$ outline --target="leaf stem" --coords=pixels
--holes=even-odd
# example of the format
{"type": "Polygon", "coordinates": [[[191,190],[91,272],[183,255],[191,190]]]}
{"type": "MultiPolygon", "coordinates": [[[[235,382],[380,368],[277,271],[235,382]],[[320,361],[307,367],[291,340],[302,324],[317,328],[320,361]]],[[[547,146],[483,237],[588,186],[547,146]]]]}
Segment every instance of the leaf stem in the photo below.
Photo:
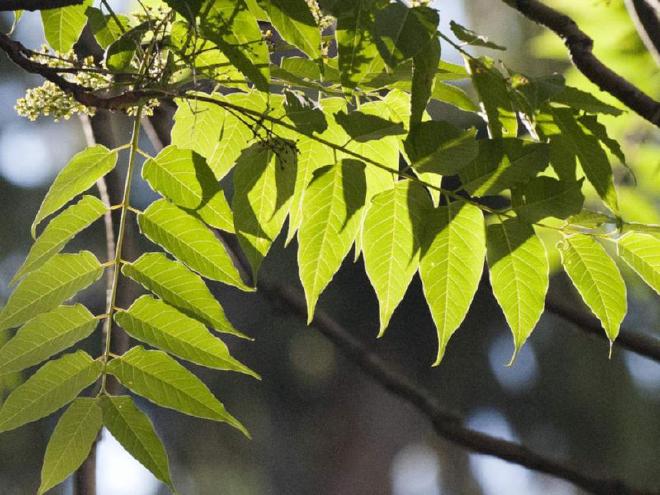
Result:
{"type": "Polygon", "coordinates": [[[103,355],[103,368],[101,378],[101,388],[100,393],[106,393],[107,369],[107,365],[111,351],[111,337],[113,314],[116,308],[117,291],[119,279],[119,267],[122,257],[122,250],[126,232],[126,224],[127,214],[130,207],[129,203],[136,156],[138,147],[142,106],[139,106],[134,119],[130,147],[130,151],[123,196],[121,204],[121,214],[114,260],[112,263],[114,267],[113,280],[110,295],[106,312],[107,316],[104,327],[105,341],[105,345],[103,355]]]}

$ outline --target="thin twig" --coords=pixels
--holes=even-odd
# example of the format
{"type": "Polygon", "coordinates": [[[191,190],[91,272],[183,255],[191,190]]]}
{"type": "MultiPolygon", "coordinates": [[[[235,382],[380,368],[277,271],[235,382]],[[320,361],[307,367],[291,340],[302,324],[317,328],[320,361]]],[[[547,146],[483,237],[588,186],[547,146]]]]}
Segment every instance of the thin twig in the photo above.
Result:
{"type": "Polygon", "coordinates": [[[562,38],[570,53],[573,63],[587,78],[601,89],[615,97],[625,105],[656,126],[660,127],[660,102],[656,101],[638,88],[601,62],[593,53],[593,40],[585,33],[579,27],[573,19],[536,0],[501,0],[531,20],[548,28],[562,38]]]}

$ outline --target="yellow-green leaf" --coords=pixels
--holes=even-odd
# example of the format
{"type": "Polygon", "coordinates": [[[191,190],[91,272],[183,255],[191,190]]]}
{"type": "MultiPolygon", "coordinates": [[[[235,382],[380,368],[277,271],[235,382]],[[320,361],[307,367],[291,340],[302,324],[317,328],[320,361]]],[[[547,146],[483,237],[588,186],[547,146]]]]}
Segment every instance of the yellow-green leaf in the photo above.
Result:
{"type": "Polygon", "coordinates": [[[41,483],[38,491],[39,495],[43,494],[52,488],[64,481],[75,471],[79,468],[88,456],[102,426],[102,412],[95,398],[77,398],[69,407],[60,418],[48,442],[41,474],[41,483]]]}
{"type": "Polygon", "coordinates": [[[219,332],[231,334],[243,338],[249,338],[241,332],[235,329],[227,318],[221,305],[212,294],[200,276],[193,272],[177,261],[171,260],[163,253],[144,253],[136,262],[123,264],[122,273],[136,281],[171,305],[176,307],[185,313],[201,321],[219,332]]]}
{"type": "Polygon", "coordinates": [[[660,295],[660,238],[646,234],[634,232],[629,232],[619,239],[618,244],[618,253],[631,268],[651,287],[660,295]]]}
{"type": "Polygon", "coordinates": [[[227,412],[223,405],[199,379],[184,367],[164,352],[154,350],[150,351],[138,346],[133,348],[123,355],[110,361],[107,367],[108,372],[117,377],[122,384],[135,393],[163,407],[170,408],[189,415],[228,423],[249,437],[248,432],[240,422],[227,412]]]}
{"type": "Polygon", "coordinates": [[[512,330],[515,348],[512,361],[535,327],[543,311],[549,282],[549,267],[544,247],[531,226],[517,219],[508,219],[503,222],[491,224],[487,228],[487,258],[490,275],[490,281],[494,295],[503,311],[507,322],[512,330]]]}
{"type": "Polygon", "coordinates": [[[225,247],[209,228],[200,220],[166,200],[162,199],[153,203],[142,213],[138,215],[138,221],[141,231],[150,239],[161,246],[191,268],[207,278],[228,284],[243,290],[251,290],[242,280],[225,247]]]}
{"type": "Polygon", "coordinates": [[[478,287],[483,270],[486,246],[483,214],[479,208],[473,205],[457,201],[447,206],[438,207],[429,216],[427,221],[426,240],[420,263],[420,277],[422,281],[425,296],[437,329],[439,346],[435,365],[439,364],[443,358],[448,341],[464,319],[478,287]]]}
{"type": "Polygon", "coordinates": [[[601,245],[590,236],[579,234],[564,239],[560,244],[563,267],[584,301],[601,322],[610,341],[615,340],[619,332],[620,326],[627,310],[626,287],[617,266],[601,245]]]}
{"type": "Polygon", "coordinates": [[[52,310],[84,288],[90,285],[99,279],[103,272],[103,268],[95,256],[90,251],[82,251],[76,254],[59,254],[54,256],[43,265],[26,276],[19,284],[0,313],[0,330],[17,326],[44,312],[52,310]]]}
{"type": "Polygon", "coordinates": [[[79,350],[74,353],[65,355],[44,365],[33,375],[11,393],[0,409],[0,432],[12,430],[26,424],[42,418],[56,411],[73,400],[83,390],[97,380],[101,373],[102,363],[94,360],[87,353],[79,350]]]}
{"type": "Polygon", "coordinates": [[[46,39],[52,48],[58,53],[65,54],[71,50],[81,34],[87,21],[86,12],[87,8],[92,4],[92,0],[85,0],[79,5],[74,5],[52,9],[45,9],[40,11],[46,39]]]}
{"type": "Polygon", "coordinates": [[[117,152],[109,150],[103,146],[98,145],[88,148],[75,155],[59,173],[53,182],[39,209],[31,228],[33,237],[36,237],[36,228],[43,219],[60,209],[73,198],[89,189],[97,180],[104,176],[115,167],[117,160],[117,152]]]}
{"type": "Polygon", "coordinates": [[[13,372],[17,372],[40,363],[51,356],[68,348],[74,344],[90,335],[98,324],[98,320],[82,305],[77,304],[73,306],[61,306],[49,312],[37,316],[21,327],[13,338],[8,341],[0,350],[0,375],[13,372]]]}
{"type": "Polygon", "coordinates": [[[257,374],[231,356],[227,347],[221,340],[211,334],[202,323],[182,313],[177,309],[158,299],[145,295],[138,298],[128,310],[119,311],[115,313],[115,321],[130,335],[134,338],[196,364],[216,369],[236,371],[258,378],[257,374]]]}

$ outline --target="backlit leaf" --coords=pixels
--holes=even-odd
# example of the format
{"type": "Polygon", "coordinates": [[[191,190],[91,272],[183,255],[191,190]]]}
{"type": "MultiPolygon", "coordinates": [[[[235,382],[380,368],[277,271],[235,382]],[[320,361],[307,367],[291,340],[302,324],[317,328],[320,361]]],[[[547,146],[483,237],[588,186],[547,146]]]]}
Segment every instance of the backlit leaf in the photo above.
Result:
{"type": "Polygon", "coordinates": [[[41,483],[38,491],[39,495],[43,494],[65,480],[82,465],[88,456],[91,449],[96,440],[102,425],[102,412],[95,398],[77,398],[69,407],[60,418],[49,440],[41,473],[41,483]]]}
{"type": "Polygon", "coordinates": [[[222,404],[200,380],[184,367],[164,352],[153,350],[149,351],[137,345],[120,357],[112,360],[107,367],[108,372],[117,377],[122,384],[135,393],[163,407],[170,408],[189,415],[228,423],[249,436],[244,426],[230,414],[226,410],[222,404]]]}
{"type": "Polygon", "coordinates": [[[170,260],[164,253],[146,253],[133,263],[125,263],[122,267],[122,273],[136,281],[171,305],[176,307],[185,313],[196,318],[219,332],[231,334],[243,338],[248,338],[242,333],[235,329],[226,316],[222,307],[212,294],[200,276],[190,270],[178,261],[170,260]]]}
{"type": "Polygon", "coordinates": [[[0,432],[12,430],[26,424],[42,418],[56,411],[73,400],[83,390],[96,381],[100,375],[102,366],[101,362],[93,360],[89,355],[82,351],[64,355],[58,359],[50,361],[45,364],[26,381],[14,390],[5,401],[0,410],[0,432]]]}
{"type": "Polygon", "coordinates": [[[378,298],[380,314],[380,323],[379,336],[383,334],[394,311],[402,299],[418,267],[423,233],[422,217],[432,206],[430,197],[422,185],[408,180],[397,182],[394,188],[378,194],[373,200],[367,211],[363,233],[363,248],[366,272],[378,298]]]}
{"type": "Polygon", "coordinates": [[[61,306],[49,312],[35,317],[19,329],[15,336],[6,343],[0,350],[0,375],[13,372],[17,372],[40,363],[51,356],[68,348],[91,334],[98,324],[98,320],[82,305],[78,304],[72,306],[61,306]]]}
{"type": "Polygon", "coordinates": [[[363,163],[350,160],[345,160],[340,163],[318,170],[307,190],[303,204],[303,216],[298,237],[299,242],[298,255],[299,274],[306,296],[308,311],[308,322],[311,322],[318,297],[329,283],[349,251],[358,232],[361,216],[361,211],[365,204],[366,182],[363,163]]]}
{"type": "Polygon", "coordinates": [[[563,219],[581,212],[584,201],[584,196],[581,190],[583,180],[577,181],[561,181],[547,176],[537,176],[521,188],[521,193],[524,198],[524,203],[513,206],[519,217],[529,223],[534,223],[546,217],[552,217],[563,219]]]}
{"type": "Polygon", "coordinates": [[[103,273],[103,269],[96,257],[90,251],[83,251],[76,254],[59,254],[54,256],[43,265],[26,276],[19,284],[0,313],[0,330],[15,327],[27,321],[41,313],[52,310],[81,290],[87,287],[99,279],[103,273]]]}
{"type": "Polygon", "coordinates": [[[138,215],[138,222],[142,233],[201,275],[207,278],[228,284],[243,290],[251,290],[242,280],[225,247],[215,235],[200,220],[164,199],[152,203],[143,213],[138,215]]]}
{"type": "Polygon", "coordinates": [[[307,3],[303,0],[269,0],[259,2],[261,7],[266,11],[273,26],[285,40],[295,46],[308,55],[313,59],[319,59],[321,55],[321,33],[320,29],[317,25],[307,3]]]}
{"type": "Polygon", "coordinates": [[[578,234],[564,239],[559,245],[562,258],[562,263],[566,272],[586,304],[601,322],[610,341],[616,339],[622,321],[627,309],[626,288],[620,273],[616,265],[599,243],[589,236],[578,234]]]}
{"type": "Polygon", "coordinates": [[[103,414],[103,424],[113,436],[126,450],[130,454],[151,472],[157,478],[173,489],[173,485],[170,473],[168,457],[160,439],[155,431],[152,423],[146,414],[136,407],[132,399],[127,396],[101,396],[100,403],[103,414]]]}
{"type": "Polygon", "coordinates": [[[629,232],[618,240],[618,253],[629,266],[651,287],[660,295],[660,238],[648,234],[633,232],[629,232]]]}
{"type": "Polygon", "coordinates": [[[495,223],[487,226],[487,257],[491,284],[494,295],[503,311],[507,322],[512,330],[515,348],[512,361],[535,327],[544,309],[546,295],[549,283],[549,267],[544,247],[531,226],[517,219],[508,219],[500,223],[495,223]]]}
{"type": "Polygon", "coordinates": [[[128,310],[122,310],[115,313],[115,321],[130,335],[134,338],[196,364],[216,369],[236,371],[259,378],[255,373],[231,356],[227,347],[221,340],[211,334],[202,323],[184,314],[175,308],[160,300],[145,295],[138,298],[128,310]]]}
{"type": "Polygon", "coordinates": [[[420,274],[424,291],[437,331],[439,346],[435,366],[441,362],[449,339],[463,321],[478,287],[483,269],[486,250],[484,219],[481,210],[475,206],[460,202],[454,202],[449,205],[436,208],[428,217],[425,246],[420,262],[420,274]]]}
{"type": "Polygon", "coordinates": [[[87,21],[86,10],[92,4],[92,0],[85,0],[79,5],[74,5],[52,9],[44,9],[40,11],[46,39],[51,47],[56,51],[65,54],[71,50],[80,36],[87,21]]]}
{"type": "Polygon", "coordinates": [[[517,119],[506,81],[491,59],[485,58],[470,59],[469,64],[473,82],[479,95],[488,125],[489,133],[492,138],[510,137],[515,138],[517,134],[517,119]]]}
{"type": "Polygon", "coordinates": [[[58,210],[76,196],[86,191],[99,179],[104,176],[115,167],[117,160],[117,153],[99,145],[95,145],[84,150],[73,157],[70,161],[59,173],[53,182],[46,196],[43,201],[32,225],[32,234],[35,238],[37,225],[45,218],[58,210]]]}

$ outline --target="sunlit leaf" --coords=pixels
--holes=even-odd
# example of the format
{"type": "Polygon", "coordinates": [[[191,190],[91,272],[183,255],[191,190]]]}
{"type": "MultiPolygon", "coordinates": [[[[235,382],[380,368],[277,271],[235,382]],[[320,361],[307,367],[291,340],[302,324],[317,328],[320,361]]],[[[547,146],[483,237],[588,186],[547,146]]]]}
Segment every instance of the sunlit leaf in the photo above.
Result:
{"type": "Polygon", "coordinates": [[[83,0],[81,4],[51,9],[44,9],[40,11],[45,35],[46,39],[51,47],[56,51],[65,54],[71,50],[81,34],[87,21],[85,13],[88,7],[92,5],[92,0],[83,0]]]}
{"type": "Polygon", "coordinates": [[[546,217],[552,217],[563,219],[581,212],[584,201],[584,196],[581,190],[583,180],[577,181],[562,181],[544,176],[540,176],[533,179],[521,188],[521,194],[524,199],[523,203],[514,205],[514,209],[519,217],[529,223],[534,223],[546,217]]]}
{"type": "Polygon", "coordinates": [[[469,64],[473,82],[479,95],[488,125],[489,133],[492,138],[509,137],[515,138],[517,134],[517,118],[506,81],[491,59],[485,58],[470,59],[469,64]]]}
{"type": "Polygon", "coordinates": [[[378,298],[379,304],[380,322],[379,335],[383,334],[394,311],[402,299],[417,269],[423,238],[423,217],[432,206],[430,197],[422,185],[406,180],[397,183],[393,189],[377,194],[367,211],[363,233],[363,248],[366,272],[378,298]]]}
{"type": "Polygon", "coordinates": [[[19,284],[0,313],[0,330],[15,327],[27,321],[41,313],[52,310],[81,290],[87,287],[99,279],[103,272],[103,268],[95,256],[90,251],[83,251],[76,254],[59,254],[54,256],[43,265],[26,276],[19,284]]]}
{"type": "Polygon", "coordinates": [[[160,439],[154,429],[153,425],[148,416],[136,407],[132,399],[127,396],[101,396],[100,403],[103,414],[103,424],[117,441],[136,459],[144,466],[157,478],[173,489],[173,485],[170,473],[168,457],[160,439]]]}
{"type": "Polygon", "coordinates": [[[82,305],[78,304],[73,306],[61,306],[49,312],[35,317],[19,329],[15,336],[6,343],[0,350],[0,375],[13,372],[17,372],[40,363],[53,355],[66,349],[90,335],[98,324],[98,320],[82,305]]]}
{"type": "Polygon", "coordinates": [[[50,361],[37,370],[31,377],[12,392],[1,407],[0,412],[0,432],[11,430],[49,415],[70,402],[83,390],[93,383],[100,376],[102,365],[100,361],[96,361],[83,351],[78,351],[74,353],[65,355],[58,359],[50,361]]]}
{"type": "Polygon", "coordinates": [[[643,233],[634,232],[630,232],[622,236],[618,241],[618,254],[643,280],[660,295],[660,238],[643,233]]]}
{"type": "Polygon", "coordinates": [[[295,46],[308,55],[313,59],[319,59],[321,55],[321,33],[320,29],[317,25],[307,3],[303,0],[263,0],[258,3],[267,14],[273,26],[285,40],[295,46]]]}
{"type": "Polygon", "coordinates": [[[500,223],[491,224],[487,228],[487,257],[491,284],[494,295],[498,302],[512,331],[514,340],[514,358],[535,327],[544,309],[546,295],[549,283],[549,267],[544,247],[531,226],[517,219],[508,219],[500,223]]]}
{"type": "Polygon", "coordinates": [[[343,162],[318,170],[307,190],[303,204],[303,216],[298,237],[299,242],[298,255],[299,274],[306,296],[308,311],[308,322],[311,322],[318,297],[329,283],[349,251],[358,232],[362,209],[365,203],[366,183],[363,163],[345,159],[343,162]]]}
{"type": "Polygon", "coordinates": [[[449,339],[463,321],[478,287],[483,269],[486,250],[484,219],[481,210],[475,206],[460,202],[454,202],[449,205],[436,208],[428,217],[425,245],[421,258],[419,270],[425,296],[437,329],[439,347],[434,365],[438,365],[443,358],[449,339]]]}
{"type": "Polygon", "coordinates": [[[41,483],[38,491],[39,495],[43,494],[65,480],[83,464],[95,442],[102,425],[102,412],[95,398],[77,398],[69,407],[60,418],[48,442],[41,473],[41,483]]]}
{"type": "Polygon", "coordinates": [[[135,393],[163,407],[170,408],[189,415],[228,423],[249,436],[244,426],[230,414],[226,410],[222,404],[200,380],[184,367],[164,352],[155,350],[149,351],[137,345],[120,357],[112,360],[107,367],[108,372],[117,377],[122,384],[135,393]]]}
{"type": "Polygon", "coordinates": [[[150,239],[161,246],[191,268],[207,278],[225,283],[243,290],[251,290],[242,280],[240,275],[226,249],[217,237],[197,218],[174,205],[166,200],[162,199],[153,203],[142,213],[138,215],[138,221],[141,231],[150,239]]]}
{"type": "Polygon", "coordinates": [[[138,298],[128,309],[116,312],[114,317],[116,322],[130,335],[134,338],[196,364],[216,369],[235,371],[258,377],[254,372],[231,356],[227,347],[221,340],[211,334],[202,323],[184,314],[172,306],[151,296],[144,295],[138,298]]]}
{"type": "Polygon", "coordinates": [[[75,155],[56,177],[43,201],[32,225],[32,234],[34,238],[37,225],[45,218],[58,210],[76,196],[84,192],[92,186],[95,182],[113,169],[117,161],[117,153],[109,150],[100,144],[86,149],[75,155]]]}
{"type": "Polygon", "coordinates": [[[619,332],[620,325],[627,311],[626,288],[620,273],[616,265],[599,243],[589,236],[578,234],[564,239],[560,244],[563,266],[584,301],[601,322],[610,341],[615,340],[619,332]]]}

